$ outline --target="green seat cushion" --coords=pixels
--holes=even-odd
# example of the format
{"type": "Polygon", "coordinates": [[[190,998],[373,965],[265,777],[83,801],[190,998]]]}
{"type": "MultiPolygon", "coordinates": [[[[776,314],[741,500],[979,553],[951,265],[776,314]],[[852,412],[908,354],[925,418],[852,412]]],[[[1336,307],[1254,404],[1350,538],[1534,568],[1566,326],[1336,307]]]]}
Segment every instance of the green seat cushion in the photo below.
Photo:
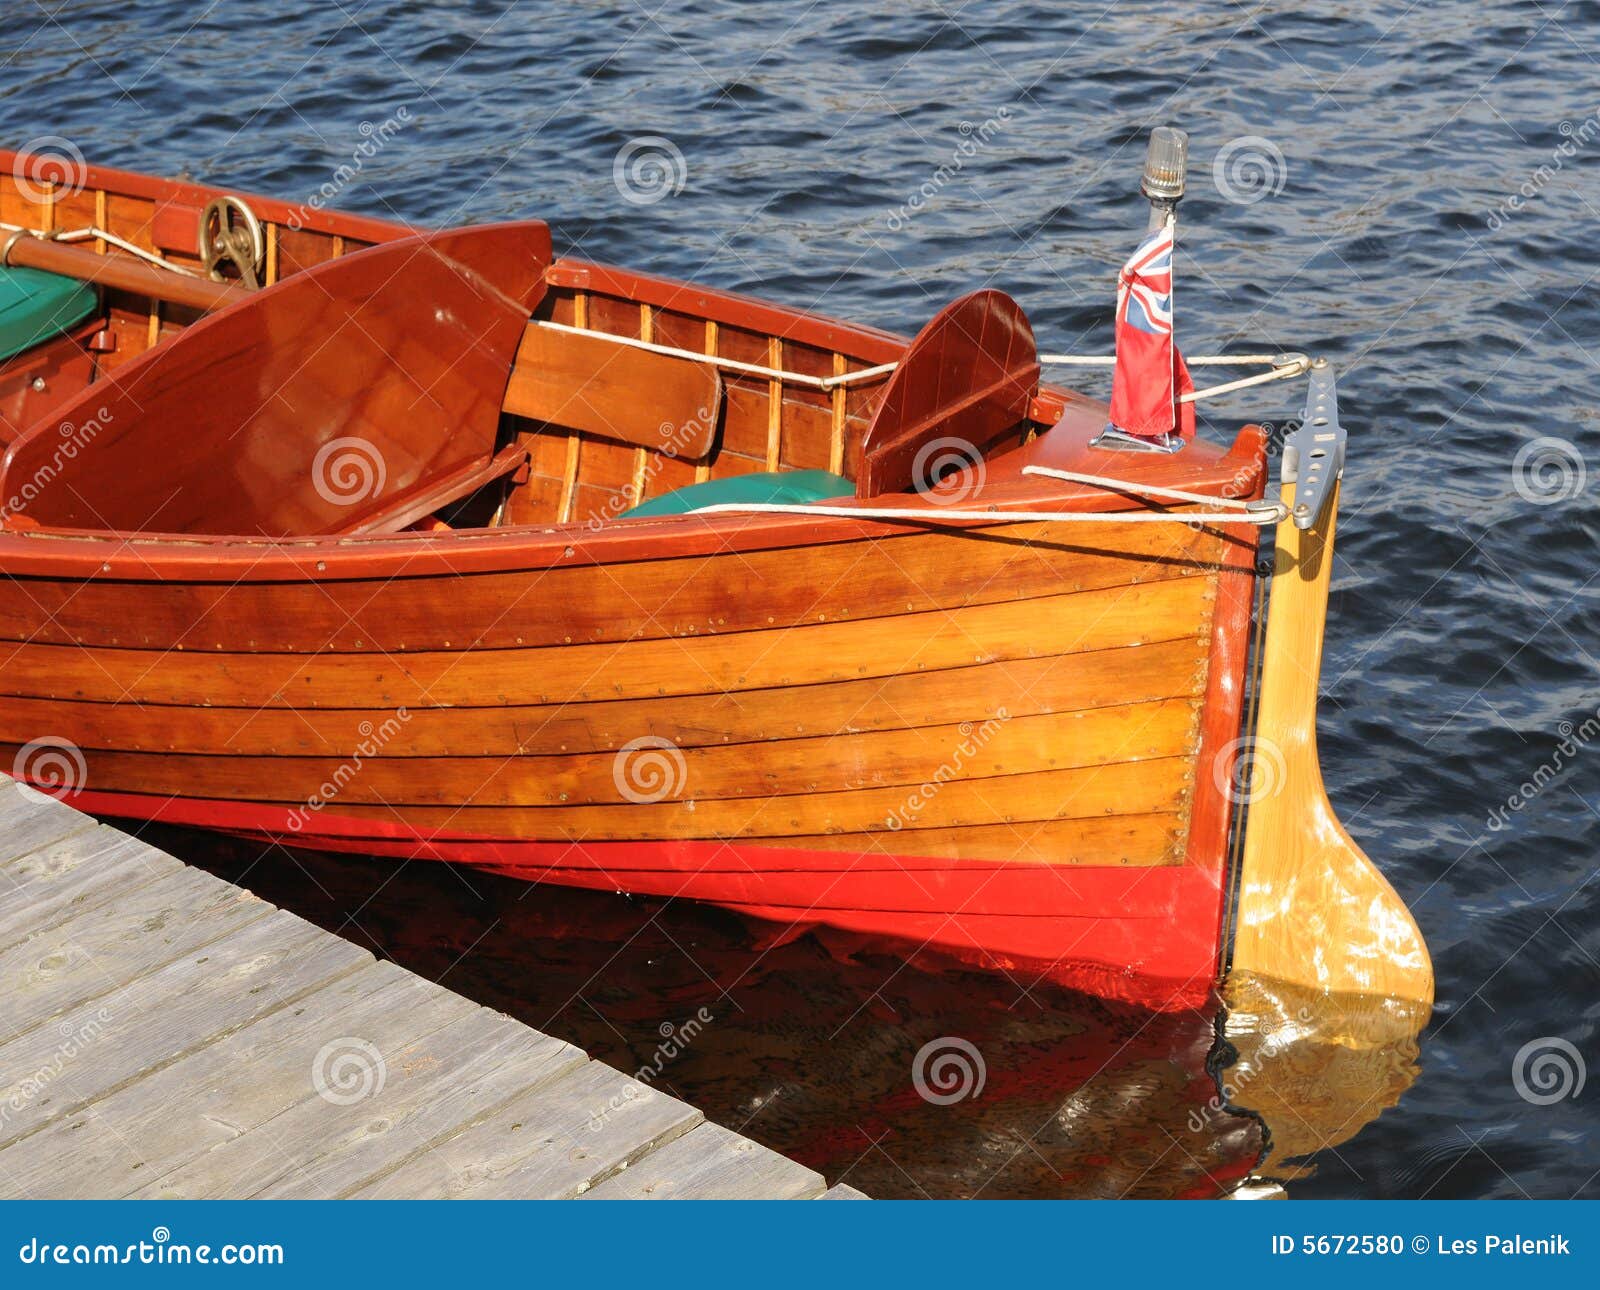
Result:
{"type": "Polygon", "coordinates": [[[98,307],[94,287],[75,279],[26,267],[0,267],[0,360],[8,359],[38,343],[67,331],[90,315],[98,307]]]}
{"type": "Polygon", "coordinates": [[[647,501],[623,513],[623,517],[639,517],[681,515],[710,505],[765,503],[800,504],[853,495],[856,487],[847,479],[824,470],[800,470],[795,471],[752,473],[690,485],[647,501]]]}

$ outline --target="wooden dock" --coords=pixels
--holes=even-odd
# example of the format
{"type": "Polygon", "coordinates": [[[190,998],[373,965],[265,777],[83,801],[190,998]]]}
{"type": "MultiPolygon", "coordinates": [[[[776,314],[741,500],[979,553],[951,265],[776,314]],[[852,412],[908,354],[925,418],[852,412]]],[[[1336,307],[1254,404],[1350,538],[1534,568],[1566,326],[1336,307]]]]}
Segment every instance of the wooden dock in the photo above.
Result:
{"type": "Polygon", "coordinates": [[[0,775],[0,1197],[781,1198],[858,1198],[848,1186],[828,1189],[823,1176],[705,1119],[699,1110],[588,1058],[578,1049],[444,989],[170,856],[0,775]]]}

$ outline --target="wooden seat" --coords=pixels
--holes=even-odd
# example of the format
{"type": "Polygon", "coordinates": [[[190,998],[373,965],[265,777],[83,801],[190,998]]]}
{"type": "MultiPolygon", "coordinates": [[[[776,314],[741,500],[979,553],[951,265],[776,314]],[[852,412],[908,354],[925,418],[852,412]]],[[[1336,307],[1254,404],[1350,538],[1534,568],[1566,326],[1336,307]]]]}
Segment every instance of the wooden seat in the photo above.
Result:
{"type": "Polygon", "coordinates": [[[13,510],[43,527],[195,534],[311,535],[395,529],[517,467],[516,454],[495,456],[502,400],[526,322],[544,293],[551,239],[544,223],[525,222],[399,239],[317,266],[224,309],[114,373],[23,435],[6,453],[0,495],[23,500],[13,510]],[[64,457],[58,425],[95,428],[64,457]]]}
{"type": "Polygon", "coordinates": [[[973,464],[1007,435],[1018,432],[1027,422],[1031,403],[1039,388],[1041,370],[1031,329],[1019,305],[1002,291],[986,289],[969,294],[941,310],[914,339],[890,380],[864,438],[856,492],[862,499],[892,492],[921,491],[939,482],[931,476],[938,461],[964,459],[973,464]]]}
{"type": "Polygon", "coordinates": [[[715,367],[666,354],[629,346],[602,335],[557,329],[535,323],[528,327],[519,347],[504,402],[504,411],[540,423],[582,432],[696,462],[708,456],[713,449],[723,402],[723,384],[715,367]]]}

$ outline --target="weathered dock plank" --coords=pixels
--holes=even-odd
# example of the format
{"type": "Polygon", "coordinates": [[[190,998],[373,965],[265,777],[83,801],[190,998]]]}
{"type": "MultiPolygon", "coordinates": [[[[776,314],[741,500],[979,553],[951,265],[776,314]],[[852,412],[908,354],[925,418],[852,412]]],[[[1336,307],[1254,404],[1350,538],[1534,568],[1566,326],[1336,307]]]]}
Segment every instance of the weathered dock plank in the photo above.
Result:
{"type": "Polygon", "coordinates": [[[244,1135],[311,1093],[314,1057],[328,1036],[346,1034],[346,1025],[360,1025],[373,1006],[389,1003],[397,981],[414,980],[397,967],[373,962],[224,1039],[191,1052],[157,1077],[138,1080],[93,1102],[75,1115],[60,1117],[0,1153],[0,1180],[13,1184],[21,1194],[40,1197],[92,1195],[121,1198],[210,1150],[244,1135]],[[182,1100],[171,1099],[174,1087],[186,1090],[182,1100]]]}
{"type": "Polygon", "coordinates": [[[5,1007],[0,1034],[17,1035],[57,1014],[117,992],[124,983],[154,971],[274,912],[271,906],[196,870],[181,868],[149,883],[130,883],[109,906],[89,908],[0,952],[0,981],[4,981],[5,1007]]]}
{"type": "Polygon", "coordinates": [[[288,1198],[348,1197],[370,1181],[435,1148],[440,1142],[482,1121],[513,1097],[531,1092],[589,1060],[580,1049],[482,1009],[430,1038],[439,1056],[420,1050],[410,1061],[411,1082],[385,1104],[383,1117],[351,1117],[348,1124],[328,1127],[315,1112],[305,1115],[307,1132],[320,1125],[326,1140],[308,1148],[305,1160],[255,1193],[261,1197],[288,1198]]]}
{"type": "Polygon", "coordinates": [[[61,838],[96,827],[92,820],[45,795],[18,784],[7,777],[0,785],[0,861],[25,855],[61,838]]]}
{"type": "Polygon", "coordinates": [[[604,1181],[585,1194],[586,1199],[816,1199],[823,1197],[827,1185],[822,1175],[716,1124],[704,1123],[604,1181]]]}
{"type": "Polygon", "coordinates": [[[509,1102],[494,1115],[357,1191],[364,1198],[575,1198],[600,1181],[703,1122],[703,1115],[696,1109],[591,1060],[551,1084],[509,1102]]]}
{"type": "Polygon", "coordinates": [[[721,1197],[816,1198],[826,1194],[822,1176],[705,1120],[693,1107],[587,1058],[580,1050],[449,992],[53,800],[0,777],[0,1197],[721,1197]]]}
{"type": "Polygon", "coordinates": [[[133,1194],[144,1198],[251,1197],[265,1194],[283,1197],[330,1198],[428,1148],[440,1130],[457,1130],[572,1064],[587,1060],[580,1050],[491,1013],[408,974],[403,986],[374,1001],[366,1015],[340,1019],[320,1048],[296,1040],[303,1061],[285,1073],[287,1086],[303,1094],[292,1106],[133,1194]]]}
{"type": "Polygon", "coordinates": [[[354,970],[371,956],[280,910],[203,949],[66,1012],[0,1046],[0,1070],[12,1082],[0,1091],[0,1110],[8,1114],[0,1127],[0,1149],[58,1116],[67,1115],[141,1077],[147,1075],[354,970]]]}
{"type": "Polygon", "coordinates": [[[104,904],[133,887],[181,870],[182,863],[112,829],[103,826],[71,834],[26,855],[0,863],[0,950],[88,910],[104,904]]]}

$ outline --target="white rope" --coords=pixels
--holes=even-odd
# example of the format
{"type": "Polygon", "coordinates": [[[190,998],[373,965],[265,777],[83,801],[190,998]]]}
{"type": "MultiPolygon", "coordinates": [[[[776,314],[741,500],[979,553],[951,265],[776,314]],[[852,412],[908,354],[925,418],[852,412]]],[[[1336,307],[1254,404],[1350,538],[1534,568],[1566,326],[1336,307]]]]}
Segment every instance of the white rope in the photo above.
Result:
{"type": "MultiPolygon", "coordinates": [[[[1269,365],[1271,371],[1195,390],[1178,396],[1177,403],[1185,404],[1277,380],[1298,376],[1309,370],[1312,362],[1308,356],[1296,352],[1272,355],[1251,354],[1186,357],[1184,361],[1189,367],[1212,366],[1240,366],[1269,365]]],[[[1113,356],[1040,355],[1040,365],[1113,366],[1116,360],[1113,356]]]]}
{"type": "MultiPolygon", "coordinates": [[[[1185,356],[1185,363],[1190,366],[1286,366],[1305,357],[1299,354],[1280,353],[1270,355],[1264,354],[1185,356]]],[[[1039,356],[1039,362],[1043,365],[1112,366],[1116,363],[1115,356],[1093,356],[1044,354],[1039,356]]]]}
{"type": "MultiPolygon", "coordinates": [[[[930,524],[966,522],[1008,523],[1031,522],[1098,523],[1163,522],[1191,524],[1218,524],[1247,523],[1263,526],[1279,524],[1288,514],[1279,502],[1245,503],[1241,509],[1216,512],[1111,512],[966,510],[930,508],[880,508],[768,503],[725,503],[699,508],[687,514],[700,515],[725,514],[787,514],[869,520],[910,520],[930,524]]],[[[1226,499],[1207,498],[1207,502],[1227,504],[1226,499]]]]}
{"type": "Polygon", "coordinates": [[[820,377],[779,369],[605,332],[582,328],[550,321],[536,320],[535,325],[554,331],[597,338],[621,345],[669,356],[681,358],[772,380],[778,380],[826,391],[884,376],[893,371],[898,364],[893,362],[828,377],[820,377]]]}
{"type": "Polygon", "coordinates": [[[53,233],[7,223],[0,221],[0,229],[9,232],[24,233],[39,239],[67,243],[99,239],[145,261],[184,276],[199,277],[203,275],[184,266],[168,261],[113,234],[106,230],[95,227],[53,233]]]}
{"type": "MultiPolygon", "coordinates": [[[[536,320],[535,325],[555,331],[599,338],[623,346],[702,363],[766,379],[783,381],[825,391],[878,379],[894,371],[899,364],[892,362],[824,378],[619,335],[545,320],[536,320]]],[[[1310,359],[1303,354],[1197,356],[1184,360],[1191,366],[1230,366],[1269,365],[1271,371],[1179,395],[1178,402],[1186,403],[1301,374],[1310,369],[1310,359]]],[[[1040,355],[1041,365],[1114,366],[1115,356],[1040,355]]]]}
{"type": "Polygon", "coordinates": [[[1133,481],[1038,466],[1025,466],[1021,472],[1025,475],[1054,478],[1068,482],[1079,483],[1114,491],[1125,492],[1202,505],[1214,505],[1240,511],[1258,509],[1252,501],[1244,501],[1168,488],[1140,481],[1133,481]]]}

